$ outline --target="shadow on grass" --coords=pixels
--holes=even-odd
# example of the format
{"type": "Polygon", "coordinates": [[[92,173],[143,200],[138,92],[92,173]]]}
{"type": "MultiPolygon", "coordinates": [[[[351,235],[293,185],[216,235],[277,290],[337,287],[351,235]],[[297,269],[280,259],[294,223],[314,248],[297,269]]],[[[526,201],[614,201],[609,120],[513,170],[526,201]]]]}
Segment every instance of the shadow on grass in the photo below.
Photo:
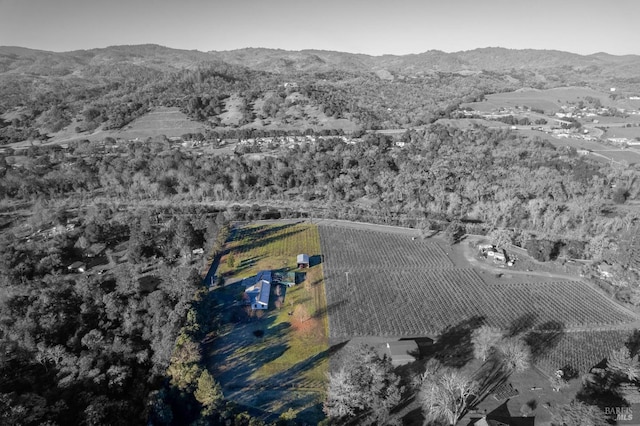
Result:
{"type": "Polygon", "coordinates": [[[248,241],[235,248],[233,251],[242,252],[258,248],[272,243],[281,239],[287,238],[295,234],[303,231],[303,229],[291,230],[278,235],[275,235],[285,230],[297,226],[297,223],[274,226],[261,225],[257,227],[241,228],[236,230],[232,240],[239,241],[247,239],[248,241]]]}
{"type": "Polygon", "coordinates": [[[636,329],[635,328],[632,334],[631,334],[625,343],[625,345],[629,350],[632,357],[633,357],[640,353],[640,330],[636,329]]]}
{"type": "Polygon", "coordinates": [[[279,358],[289,349],[289,345],[285,343],[285,337],[290,327],[290,323],[281,323],[269,328],[275,316],[246,325],[243,333],[238,332],[236,336],[226,337],[214,343],[214,354],[210,357],[209,362],[214,365],[217,370],[216,377],[224,388],[228,390],[240,389],[255,385],[256,380],[251,378],[262,366],[279,358]],[[263,332],[260,338],[255,335],[260,335],[259,331],[263,332]]]}
{"type": "Polygon", "coordinates": [[[309,259],[309,267],[313,267],[322,263],[323,263],[323,255],[311,255],[309,259]]]}
{"type": "Polygon", "coordinates": [[[513,320],[510,326],[505,335],[507,337],[514,337],[532,329],[537,321],[538,315],[532,312],[527,312],[513,320]]]}
{"type": "Polygon", "coordinates": [[[472,379],[478,383],[478,390],[476,394],[469,404],[470,408],[476,406],[492,393],[494,392],[494,390],[507,381],[510,374],[508,370],[505,368],[504,363],[498,354],[494,353],[491,357],[490,356],[474,374],[472,379]]]}
{"type": "Polygon", "coordinates": [[[225,276],[233,275],[238,274],[244,271],[253,267],[260,260],[266,256],[254,256],[248,259],[244,259],[234,268],[226,273],[225,272],[225,276]]]}
{"type": "Polygon", "coordinates": [[[474,358],[473,349],[471,338],[473,331],[481,326],[485,320],[485,316],[475,316],[468,319],[446,329],[440,334],[433,349],[436,355],[435,356],[443,365],[456,368],[459,368],[465,365],[474,358]]]}
{"type": "Polygon", "coordinates": [[[565,333],[564,323],[556,321],[548,321],[536,327],[525,335],[523,339],[530,348],[532,361],[535,363],[548,353],[554,349],[562,339],[565,333]]]}
{"type": "Polygon", "coordinates": [[[313,317],[319,319],[323,318],[328,315],[329,315],[334,311],[338,310],[345,305],[349,305],[349,302],[346,298],[337,302],[334,302],[323,307],[317,310],[313,317]]]}
{"type": "MultiPolygon", "coordinates": [[[[300,420],[305,422],[301,424],[319,424],[325,417],[323,410],[323,404],[319,402],[315,404],[310,406],[309,406],[303,410],[298,413],[296,419],[300,420]]],[[[314,395],[309,395],[314,399],[318,397],[314,395]]],[[[287,409],[286,405],[284,408],[287,409]]]]}

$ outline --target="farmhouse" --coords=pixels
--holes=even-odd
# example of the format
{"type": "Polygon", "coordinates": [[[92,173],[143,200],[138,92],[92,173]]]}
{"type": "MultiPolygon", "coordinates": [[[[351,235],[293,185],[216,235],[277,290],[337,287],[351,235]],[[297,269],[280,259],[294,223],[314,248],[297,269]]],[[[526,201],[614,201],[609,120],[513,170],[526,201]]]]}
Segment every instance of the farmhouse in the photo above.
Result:
{"type": "Polygon", "coordinates": [[[402,340],[404,341],[388,342],[386,344],[386,353],[390,356],[393,366],[401,366],[415,361],[416,357],[419,353],[419,349],[417,343],[413,340],[402,340]]]}
{"type": "Polygon", "coordinates": [[[309,255],[305,254],[299,254],[297,257],[297,267],[300,268],[308,268],[309,266],[309,255]]]}
{"type": "Polygon", "coordinates": [[[256,276],[256,280],[255,284],[248,286],[245,291],[247,298],[247,303],[254,309],[264,310],[268,309],[270,295],[271,279],[271,271],[260,271],[256,276]]]}

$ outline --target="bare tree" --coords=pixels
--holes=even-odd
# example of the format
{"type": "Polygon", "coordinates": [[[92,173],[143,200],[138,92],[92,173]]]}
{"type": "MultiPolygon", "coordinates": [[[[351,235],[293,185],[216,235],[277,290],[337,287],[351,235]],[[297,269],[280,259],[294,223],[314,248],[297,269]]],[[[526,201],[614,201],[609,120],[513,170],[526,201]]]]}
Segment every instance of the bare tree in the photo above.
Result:
{"type": "Polygon", "coordinates": [[[418,397],[427,422],[445,422],[450,425],[455,425],[464,414],[468,406],[469,399],[478,389],[478,384],[465,375],[453,370],[446,369],[442,374],[425,376],[418,397]]]}
{"type": "Polygon", "coordinates": [[[327,398],[324,404],[324,411],[330,419],[338,424],[342,424],[356,417],[360,417],[360,424],[395,424],[397,420],[390,417],[390,412],[400,401],[403,388],[400,384],[400,379],[393,371],[393,367],[388,357],[381,358],[373,348],[365,345],[361,345],[348,351],[343,364],[337,372],[329,374],[329,385],[327,398]]]}
{"type": "Polygon", "coordinates": [[[500,331],[487,325],[483,325],[473,331],[471,339],[474,346],[474,356],[478,359],[486,360],[492,348],[495,347],[502,337],[500,331]]]}
{"type": "Polygon", "coordinates": [[[529,368],[531,355],[530,350],[526,343],[519,338],[512,337],[514,338],[504,338],[498,342],[497,349],[500,351],[505,368],[510,372],[523,372],[529,368]]]}
{"type": "Polygon", "coordinates": [[[638,355],[632,357],[630,351],[627,347],[622,347],[621,349],[613,351],[607,360],[607,369],[626,378],[630,381],[637,381],[640,376],[640,361],[638,355]]]}

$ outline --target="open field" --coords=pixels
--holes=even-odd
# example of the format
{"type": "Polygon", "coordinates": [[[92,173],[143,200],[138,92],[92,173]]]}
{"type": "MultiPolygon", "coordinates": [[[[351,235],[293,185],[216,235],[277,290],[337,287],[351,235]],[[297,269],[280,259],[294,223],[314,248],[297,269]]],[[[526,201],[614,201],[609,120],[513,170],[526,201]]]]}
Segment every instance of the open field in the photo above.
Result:
{"type": "Polygon", "coordinates": [[[321,254],[317,227],[307,224],[274,224],[242,227],[235,230],[226,248],[237,257],[236,268],[227,264],[228,254],[224,257],[219,269],[232,284],[213,290],[211,294],[219,303],[222,314],[220,331],[207,350],[208,363],[212,372],[221,385],[226,398],[259,411],[272,420],[291,407],[308,424],[317,424],[323,417],[321,404],[325,397],[329,353],[325,294],[321,264],[316,264],[305,270],[305,281],[291,288],[272,286],[269,310],[253,311],[243,306],[241,301],[245,286],[241,278],[251,277],[260,269],[296,269],[295,258],[298,253],[321,254]],[[306,319],[296,314],[302,309],[308,314],[306,319]],[[284,300],[277,303],[278,291],[284,300]]]}
{"type": "Polygon", "coordinates": [[[460,105],[464,107],[468,106],[479,111],[489,112],[503,107],[508,108],[512,108],[516,106],[525,106],[536,109],[543,109],[546,113],[558,111],[561,106],[570,103],[574,103],[588,96],[600,99],[603,105],[607,106],[612,103],[607,94],[587,88],[577,87],[568,87],[543,90],[533,89],[521,89],[513,92],[499,93],[487,95],[485,101],[481,102],[476,102],[460,105]]]}
{"type": "Polygon", "coordinates": [[[296,254],[306,253],[312,256],[320,256],[320,241],[317,228],[308,224],[300,223],[276,223],[250,226],[233,229],[233,239],[226,246],[226,253],[222,258],[217,273],[228,279],[232,280],[254,276],[259,270],[287,268],[296,268],[296,254]],[[229,265],[229,258],[232,254],[235,258],[234,266],[229,265]]]}
{"type": "MultiPolygon", "coordinates": [[[[616,162],[626,161],[631,165],[640,163],[640,149],[621,149],[610,146],[597,141],[589,141],[581,139],[563,138],[555,138],[551,136],[537,132],[541,138],[545,139],[557,147],[563,147],[568,146],[577,149],[585,149],[593,151],[590,158],[601,159],[604,161],[612,160],[616,162]]],[[[531,131],[535,137],[535,131],[531,131]]],[[[523,133],[523,131],[518,131],[523,133]]]]}
{"type": "Polygon", "coordinates": [[[604,138],[625,138],[634,139],[640,137],[640,127],[637,127],[612,127],[608,128],[605,134],[604,138]]]}
{"type": "Polygon", "coordinates": [[[455,266],[448,254],[449,250],[445,244],[431,240],[424,240],[379,232],[350,230],[321,226],[320,231],[324,260],[330,335],[331,339],[348,339],[355,336],[432,336],[459,323],[475,318],[481,318],[491,325],[505,330],[526,320],[527,327],[542,326],[563,330],[579,328],[617,326],[635,321],[635,316],[607,299],[587,285],[577,281],[547,279],[532,277],[530,282],[485,279],[472,268],[455,266]]]}
{"type": "MultiPolygon", "coordinates": [[[[59,132],[51,135],[52,137],[46,144],[57,143],[65,143],[76,140],[80,140],[101,141],[108,137],[126,139],[128,140],[137,138],[143,140],[149,137],[153,138],[157,136],[164,135],[168,137],[180,136],[186,133],[196,133],[204,131],[204,125],[188,118],[188,117],[177,108],[159,107],[132,121],[121,130],[97,130],[91,133],[76,133],[73,129],[79,124],[74,121],[71,125],[59,132]]],[[[24,146],[24,143],[19,143],[14,147],[24,146]]]]}
{"type": "Polygon", "coordinates": [[[611,149],[605,150],[594,151],[593,155],[602,156],[607,159],[612,160],[619,163],[625,161],[631,165],[640,163],[640,152],[628,150],[620,150],[611,149]]]}
{"type": "Polygon", "coordinates": [[[204,127],[202,124],[190,119],[177,108],[160,107],[150,112],[135,120],[116,133],[122,137],[129,139],[136,138],[144,139],[143,138],[156,136],[165,134],[167,137],[178,136],[187,133],[195,133],[204,131],[204,127]]]}

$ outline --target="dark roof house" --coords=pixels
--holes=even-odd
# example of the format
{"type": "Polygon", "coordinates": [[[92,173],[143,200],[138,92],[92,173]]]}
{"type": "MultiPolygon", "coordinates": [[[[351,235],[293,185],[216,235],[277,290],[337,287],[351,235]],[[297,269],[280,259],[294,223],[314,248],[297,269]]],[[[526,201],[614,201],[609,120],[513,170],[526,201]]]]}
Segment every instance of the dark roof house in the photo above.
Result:
{"type": "Polygon", "coordinates": [[[416,357],[419,353],[419,349],[417,343],[413,340],[401,340],[403,341],[387,342],[386,345],[386,353],[390,356],[393,366],[401,366],[415,361],[416,357]]]}

